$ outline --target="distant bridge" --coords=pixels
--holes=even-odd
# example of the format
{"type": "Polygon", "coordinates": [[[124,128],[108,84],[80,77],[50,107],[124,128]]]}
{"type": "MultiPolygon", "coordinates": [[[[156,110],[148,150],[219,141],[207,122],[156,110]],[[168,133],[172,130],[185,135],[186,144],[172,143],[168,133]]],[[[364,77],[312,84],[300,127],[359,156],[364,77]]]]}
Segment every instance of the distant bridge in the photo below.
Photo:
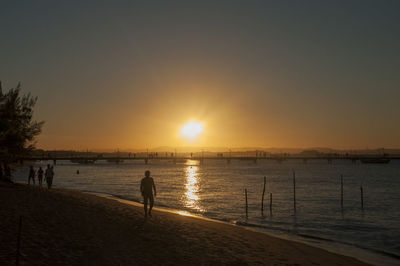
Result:
{"type": "Polygon", "coordinates": [[[224,160],[228,163],[234,160],[241,161],[252,161],[256,163],[260,160],[265,160],[276,161],[281,163],[287,160],[301,160],[304,164],[311,160],[324,160],[331,164],[333,160],[349,160],[355,163],[357,160],[376,159],[400,160],[400,155],[387,156],[369,155],[337,155],[315,156],[305,157],[307,156],[228,156],[175,156],[157,156],[153,155],[145,156],[123,156],[119,157],[115,156],[103,156],[99,155],[97,156],[40,156],[20,158],[20,162],[27,161],[51,161],[55,164],[59,161],[64,160],[68,160],[72,162],[84,164],[90,164],[99,161],[107,161],[113,163],[120,163],[127,160],[141,160],[147,165],[149,161],[156,160],[168,160],[174,163],[189,160],[196,160],[202,163],[206,160],[224,160]]]}

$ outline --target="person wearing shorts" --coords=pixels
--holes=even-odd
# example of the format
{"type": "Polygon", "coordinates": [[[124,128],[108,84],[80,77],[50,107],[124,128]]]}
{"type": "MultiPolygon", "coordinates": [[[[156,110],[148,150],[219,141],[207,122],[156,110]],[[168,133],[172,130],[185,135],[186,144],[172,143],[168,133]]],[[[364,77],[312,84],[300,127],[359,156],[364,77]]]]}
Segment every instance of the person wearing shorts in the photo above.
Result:
{"type": "Polygon", "coordinates": [[[153,178],[151,177],[150,176],[150,171],[148,170],[146,171],[145,172],[145,176],[141,181],[140,190],[144,200],[144,207],[145,217],[147,217],[147,215],[151,216],[151,212],[154,204],[154,198],[156,195],[156,189],[153,178]],[[150,202],[150,207],[148,212],[148,210],[148,202],[150,202]],[[153,188],[154,190],[154,197],[153,194],[153,188]]]}

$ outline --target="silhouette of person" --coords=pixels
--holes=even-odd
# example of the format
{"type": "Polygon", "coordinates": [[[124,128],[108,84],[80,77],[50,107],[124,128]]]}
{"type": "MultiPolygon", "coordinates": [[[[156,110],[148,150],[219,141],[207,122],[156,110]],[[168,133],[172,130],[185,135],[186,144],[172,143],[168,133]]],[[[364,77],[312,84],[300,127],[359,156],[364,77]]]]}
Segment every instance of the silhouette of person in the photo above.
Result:
{"type": "Polygon", "coordinates": [[[144,207],[145,217],[147,217],[147,215],[151,216],[151,212],[154,204],[153,190],[154,188],[154,196],[156,196],[156,187],[154,183],[154,181],[152,177],[150,177],[150,171],[146,169],[145,173],[145,177],[141,180],[140,190],[144,200],[144,207]],[[147,210],[148,201],[150,201],[150,207],[148,213],[147,210]]]}
{"type": "Polygon", "coordinates": [[[8,164],[5,164],[4,166],[4,170],[5,178],[10,181],[11,181],[11,169],[8,164]]]}
{"type": "Polygon", "coordinates": [[[33,167],[34,166],[30,166],[29,174],[28,179],[28,183],[29,185],[32,178],[33,184],[35,184],[35,171],[33,167]]]}
{"type": "Polygon", "coordinates": [[[53,180],[54,174],[53,167],[50,167],[50,163],[49,165],[48,163],[47,168],[45,172],[45,176],[48,188],[49,189],[51,188],[53,180]]]}
{"type": "Polygon", "coordinates": [[[42,167],[39,167],[39,169],[37,173],[39,185],[42,186],[43,176],[44,171],[43,171],[42,167]]]}

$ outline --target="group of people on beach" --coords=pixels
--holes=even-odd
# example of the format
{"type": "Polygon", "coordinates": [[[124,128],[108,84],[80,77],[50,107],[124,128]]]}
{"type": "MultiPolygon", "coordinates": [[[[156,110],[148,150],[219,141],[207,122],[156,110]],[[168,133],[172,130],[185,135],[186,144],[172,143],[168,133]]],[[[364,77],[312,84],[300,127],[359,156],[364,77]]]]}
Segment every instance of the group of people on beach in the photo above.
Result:
{"type": "MultiPolygon", "coordinates": [[[[145,177],[141,179],[140,189],[144,202],[144,209],[145,217],[152,216],[152,210],[154,203],[154,197],[157,195],[156,188],[153,178],[150,175],[150,171],[146,169],[145,173],[145,177]],[[148,209],[148,204],[150,205],[148,209]],[[153,193],[154,190],[154,195],[153,193]]],[[[31,179],[34,186],[36,184],[35,180],[37,176],[39,186],[43,186],[42,185],[44,177],[48,188],[50,189],[52,185],[54,176],[54,167],[48,164],[45,172],[40,165],[38,170],[36,171],[33,166],[30,166],[28,178],[28,184],[31,185],[31,179]]],[[[2,177],[8,173],[10,176],[10,170],[6,170],[4,174],[1,165],[0,167],[0,177],[2,177]]]]}
{"type": "Polygon", "coordinates": [[[32,165],[30,168],[28,178],[28,183],[29,185],[32,179],[32,181],[35,186],[35,179],[37,175],[39,185],[42,186],[43,181],[43,177],[44,177],[47,184],[47,187],[50,189],[52,185],[54,176],[54,167],[49,165],[48,163],[46,171],[43,171],[42,167],[38,167],[40,168],[36,172],[32,165]]]}

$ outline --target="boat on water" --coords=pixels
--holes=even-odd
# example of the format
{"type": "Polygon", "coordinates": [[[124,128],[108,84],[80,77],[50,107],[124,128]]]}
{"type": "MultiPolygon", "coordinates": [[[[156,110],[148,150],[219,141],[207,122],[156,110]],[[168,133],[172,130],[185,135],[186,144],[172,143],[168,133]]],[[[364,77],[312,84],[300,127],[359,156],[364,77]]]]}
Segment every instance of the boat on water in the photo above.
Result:
{"type": "Polygon", "coordinates": [[[386,158],[363,158],[365,159],[361,159],[362,164],[363,163],[374,164],[386,164],[390,162],[390,159],[386,158]]]}

